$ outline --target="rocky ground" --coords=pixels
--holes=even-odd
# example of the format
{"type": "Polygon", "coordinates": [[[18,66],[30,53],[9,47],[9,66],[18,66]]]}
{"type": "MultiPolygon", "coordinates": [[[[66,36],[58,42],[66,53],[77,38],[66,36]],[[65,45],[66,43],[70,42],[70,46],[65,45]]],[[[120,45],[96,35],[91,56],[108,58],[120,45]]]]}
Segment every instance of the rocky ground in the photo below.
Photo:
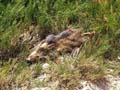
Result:
{"type": "MultiPolygon", "coordinates": [[[[45,74],[42,74],[38,76],[29,82],[30,83],[26,85],[19,88],[18,87],[13,89],[14,90],[120,90],[120,77],[118,76],[106,75],[102,78],[98,80],[92,81],[83,80],[79,80],[79,85],[75,86],[76,87],[69,89],[71,88],[62,87],[58,86],[60,85],[60,81],[61,80],[57,79],[53,81],[50,81],[51,75],[47,73],[43,73],[45,74]],[[42,82],[45,82],[45,84],[42,84],[42,82]]],[[[46,63],[45,64],[44,63],[42,67],[44,71],[45,70],[49,69],[50,65],[46,63]]]]}

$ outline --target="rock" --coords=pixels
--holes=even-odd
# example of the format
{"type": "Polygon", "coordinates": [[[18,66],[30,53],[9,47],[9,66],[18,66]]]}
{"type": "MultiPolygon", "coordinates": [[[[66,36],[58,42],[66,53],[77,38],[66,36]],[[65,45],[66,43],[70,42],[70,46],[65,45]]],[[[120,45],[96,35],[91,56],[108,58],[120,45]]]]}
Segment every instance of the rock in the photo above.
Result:
{"type": "Polygon", "coordinates": [[[98,83],[94,83],[87,81],[81,81],[80,83],[82,86],[83,87],[79,90],[120,90],[120,78],[119,77],[115,77],[111,75],[109,75],[105,76],[106,81],[105,79],[105,81],[103,80],[104,81],[100,80],[96,82],[98,83]],[[106,83],[106,84],[105,85],[105,83],[106,83]]]}
{"type": "Polygon", "coordinates": [[[109,90],[120,90],[120,77],[115,77],[111,75],[107,75],[106,78],[109,82],[108,81],[109,86],[108,84],[109,90]]]}
{"type": "Polygon", "coordinates": [[[45,81],[49,81],[49,80],[51,76],[50,75],[45,73],[45,74],[40,75],[39,77],[35,78],[35,81],[41,81],[41,82],[45,81]]]}
{"type": "Polygon", "coordinates": [[[22,87],[18,89],[15,90],[28,90],[27,86],[23,86],[25,87],[22,87]]]}
{"type": "Polygon", "coordinates": [[[48,86],[43,87],[41,86],[35,87],[30,90],[57,90],[58,89],[59,81],[53,81],[55,82],[50,82],[49,81],[48,86]]]}
{"type": "Polygon", "coordinates": [[[120,56],[118,56],[118,60],[120,60],[120,56]]]}
{"type": "Polygon", "coordinates": [[[36,87],[34,88],[30,89],[32,90],[40,90],[40,88],[36,87]]]}
{"type": "Polygon", "coordinates": [[[34,88],[30,89],[32,90],[53,90],[51,88],[47,87],[36,87],[34,88]]]}
{"type": "Polygon", "coordinates": [[[50,65],[47,63],[46,63],[42,65],[42,69],[45,70],[45,69],[49,69],[50,65]]]}
{"type": "Polygon", "coordinates": [[[57,80],[58,81],[51,82],[47,85],[52,89],[50,90],[57,90],[58,89],[59,81],[57,80]]]}

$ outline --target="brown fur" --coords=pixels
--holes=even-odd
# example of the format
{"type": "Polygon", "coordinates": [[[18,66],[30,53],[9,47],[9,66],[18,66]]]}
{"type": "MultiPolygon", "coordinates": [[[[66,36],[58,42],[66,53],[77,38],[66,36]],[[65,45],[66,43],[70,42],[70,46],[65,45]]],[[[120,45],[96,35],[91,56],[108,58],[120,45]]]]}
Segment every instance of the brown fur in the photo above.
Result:
{"type": "Polygon", "coordinates": [[[82,35],[81,31],[77,31],[68,37],[64,39],[62,39],[57,42],[57,47],[56,45],[57,51],[61,52],[65,50],[65,51],[72,51],[72,49],[76,47],[80,47],[85,40],[83,39],[85,39],[82,35]],[[66,49],[67,49],[68,50],[66,50],[66,49]]]}
{"type": "MultiPolygon", "coordinates": [[[[30,61],[32,60],[34,61],[37,57],[37,59],[43,57],[41,56],[51,55],[52,51],[58,51],[55,53],[60,53],[58,52],[63,53],[72,53],[72,50],[73,52],[75,48],[81,48],[79,47],[83,44],[91,37],[95,34],[95,32],[91,32],[83,33],[80,31],[76,31],[74,32],[69,36],[65,38],[61,39],[56,42],[51,44],[47,44],[43,43],[44,44],[38,44],[31,54],[29,55],[27,59],[30,61]]],[[[53,56],[54,55],[50,56],[53,57],[53,56]]]]}

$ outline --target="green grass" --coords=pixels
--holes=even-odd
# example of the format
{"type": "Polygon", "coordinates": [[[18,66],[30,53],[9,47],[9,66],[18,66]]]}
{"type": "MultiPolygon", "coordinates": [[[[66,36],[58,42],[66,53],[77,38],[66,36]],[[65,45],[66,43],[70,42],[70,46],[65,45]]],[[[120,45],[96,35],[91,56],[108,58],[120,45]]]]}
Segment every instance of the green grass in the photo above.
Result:
{"type": "MultiPolygon", "coordinates": [[[[119,63],[120,62],[115,59],[120,55],[120,24],[119,26],[120,20],[120,0],[106,0],[106,2],[102,2],[96,3],[97,0],[1,0],[0,3],[0,49],[2,48],[7,49],[11,47],[10,44],[11,39],[15,37],[17,39],[22,32],[23,32],[25,27],[29,27],[32,23],[36,23],[40,28],[39,30],[41,35],[44,34],[46,35],[50,33],[57,33],[63,30],[68,27],[80,28],[82,27],[84,31],[84,32],[91,31],[96,31],[95,35],[90,41],[86,43],[83,49],[82,53],[74,58],[70,58],[70,60],[68,60],[65,56],[64,60],[64,64],[56,65],[55,63],[51,62],[50,63],[52,67],[50,68],[52,73],[53,77],[61,80],[61,84],[63,83],[70,82],[66,84],[69,86],[75,85],[80,83],[76,80],[82,79],[95,80],[93,79],[99,78],[104,75],[107,74],[107,70],[110,69],[114,69],[114,73],[117,74],[119,73],[119,63]],[[72,64],[76,66],[75,70],[70,69],[71,65],[72,64]]],[[[2,87],[7,84],[7,86],[10,82],[15,81],[20,84],[27,80],[31,79],[31,76],[29,78],[28,73],[30,76],[32,73],[24,62],[15,63],[16,59],[15,61],[14,58],[12,64],[8,61],[4,66],[0,68],[0,87],[2,87]],[[13,75],[10,79],[9,75],[13,75]],[[9,71],[13,71],[14,75],[13,74],[9,71]]],[[[34,70],[38,75],[41,71],[41,63],[37,64],[34,70]]],[[[27,52],[28,53],[26,46],[21,52],[20,55],[23,55],[24,58],[27,52]]]]}
{"type": "Polygon", "coordinates": [[[27,1],[19,0],[13,0],[11,1],[5,1],[7,2],[1,1],[0,4],[1,9],[0,16],[0,37],[1,37],[0,41],[0,45],[2,48],[5,47],[9,47],[11,38],[16,35],[17,37],[23,30],[23,29],[26,25],[28,26],[33,22],[37,23],[40,27],[40,31],[51,33],[55,33],[59,32],[63,30],[67,27],[69,26],[76,27],[83,27],[84,29],[84,31],[95,31],[99,34],[96,35],[95,42],[98,42],[100,45],[97,46],[105,48],[106,46],[106,50],[103,51],[109,52],[110,48],[112,48],[112,50],[111,51],[116,54],[120,54],[119,52],[120,48],[119,46],[120,42],[119,40],[120,32],[120,25],[119,27],[120,19],[120,10],[119,6],[120,4],[119,0],[110,0],[105,3],[103,2],[97,3],[93,2],[96,0],[87,1],[79,0],[81,1],[59,0],[53,0],[41,1],[37,0],[35,1],[31,0],[27,1]],[[105,40],[106,44],[105,46],[100,42],[103,40],[105,40]]]}
{"type": "MultiPolygon", "coordinates": [[[[42,64],[43,63],[39,62],[30,67],[28,65],[25,61],[18,61],[15,59],[10,60],[3,65],[0,69],[0,78],[1,82],[0,83],[0,87],[4,89],[1,90],[7,90],[6,87],[12,84],[12,85],[16,85],[16,86],[20,87],[25,84],[27,87],[26,83],[28,82],[31,82],[35,84],[35,86],[47,86],[47,84],[49,81],[50,80],[52,82],[53,80],[53,82],[57,80],[60,82],[58,87],[73,88],[76,86],[80,85],[80,81],[82,80],[86,80],[91,81],[102,78],[103,77],[108,74],[114,75],[118,75],[120,71],[120,65],[119,67],[120,62],[119,61],[111,60],[113,61],[107,60],[105,60],[101,57],[96,57],[92,55],[88,56],[86,53],[86,49],[89,49],[85,47],[84,47],[79,55],[75,56],[66,56],[68,55],[61,56],[64,58],[61,58],[63,61],[62,62],[57,64],[52,61],[48,58],[47,63],[51,65],[50,66],[49,69],[43,70],[42,68],[42,64]],[[42,73],[46,73],[52,75],[48,81],[35,81],[34,78],[42,74],[42,73]],[[109,71],[112,70],[114,71],[109,71]]],[[[11,88],[12,86],[8,87],[11,88]]],[[[60,57],[59,59],[57,60],[60,60],[60,57]]]]}

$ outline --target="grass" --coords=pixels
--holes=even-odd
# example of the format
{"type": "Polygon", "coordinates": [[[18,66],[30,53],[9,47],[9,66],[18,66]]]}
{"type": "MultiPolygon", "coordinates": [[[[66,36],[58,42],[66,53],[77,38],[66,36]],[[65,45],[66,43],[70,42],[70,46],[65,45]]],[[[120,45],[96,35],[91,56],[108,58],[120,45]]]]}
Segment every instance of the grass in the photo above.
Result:
{"type": "Polygon", "coordinates": [[[59,83],[59,88],[61,87],[70,88],[70,89],[80,85],[80,81],[83,80],[93,81],[97,79],[99,79],[103,77],[108,74],[114,75],[118,75],[120,71],[120,67],[119,66],[120,62],[116,61],[110,61],[108,60],[104,61],[103,58],[91,56],[87,57],[89,56],[86,57],[85,51],[85,47],[78,56],[71,57],[66,55],[64,56],[63,57],[63,62],[57,64],[52,61],[48,59],[48,61],[47,61],[50,65],[49,69],[45,70],[42,69],[42,64],[41,62],[37,63],[30,67],[23,61],[18,63],[18,61],[14,59],[12,62],[6,62],[0,69],[0,78],[1,82],[0,83],[0,87],[4,89],[1,90],[8,90],[5,88],[9,87],[7,88],[14,87],[10,85],[15,85],[19,87],[20,87],[23,85],[25,85],[29,87],[29,84],[25,84],[28,82],[31,83],[31,80],[35,85],[40,86],[46,86],[49,81],[54,82],[57,80],[61,83],[59,83]],[[39,82],[34,80],[34,78],[42,74],[43,73],[51,74],[50,75],[50,79],[47,81],[39,81],[39,82]],[[113,71],[110,71],[111,70],[113,71]]]}
{"type": "Polygon", "coordinates": [[[77,27],[83,27],[85,32],[88,31],[96,31],[98,34],[95,39],[97,39],[97,42],[101,45],[98,45],[104,48],[104,44],[100,43],[98,39],[103,40],[105,39],[107,41],[106,43],[106,47],[109,49],[104,50],[104,52],[111,48],[112,48],[112,52],[116,54],[118,53],[119,55],[119,44],[120,44],[119,40],[120,30],[119,23],[120,15],[119,11],[120,11],[119,7],[120,3],[119,0],[109,0],[111,1],[106,0],[106,2],[100,0],[100,2],[97,2],[97,0],[85,1],[68,1],[64,0],[60,1],[61,0],[43,1],[38,1],[40,0],[35,1],[31,0],[27,1],[18,0],[16,1],[12,0],[14,1],[8,1],[5,5],[3,0],[2,2],[1,0],[1,11],[2,9],[0,16],[1,14],[0,21],[1,19],[0,27],[1,25],[0,34],[1,36],[0,45],[2,48],[4,47],[8,48],[10,45],[10,41],[13,36],[17,36],[22,32],[24,27],[28,25],[29,26],[32,22],[37,23],[40,27],[39,31],[43,34],[45,34],[44,32],[48,32],[46,34],[51,33],[56,33],[61,31],[70,26],[77,27]],[[118,41],[117,42],[117,43],[114,42],[118,41]],[[9,16],[8,14],[9,12],[9,16]]]}
{"type": "MultiPolygon", "coordinates": [[[[49,34],[50,33],[57,33],[69,27],[79,28],[82,27],[84,31],[84,32],[91,31],[96,31],[96,35],[88,42],[86,43],[81,52],[79,56],[68,58],[66,55],[63,59],[64,63],[62,64],[57,65],[54,63],[48,60],[49,64],[51,65],[49,73],[53,76],[52,78],[53,82],[56,78],[60,80],[61,84],[60,86],[66,85],[68,87],[73,87],[77,84],[79,84],[79,80],[83,79],[92,80],[99,78],[105,75],[110,73],[109,70],[111,69],[115,70],[112,73],[118,74],[120,69],[119,65],[119,61],[117,61],[117,58],[120,54],[120,24],[119,26],[120,20],[120,0],[81,0],[77,1],[69,0],[35,0],[37,1],[31,0],[1,0],[0,3],[0,49],[10,49],[11,47],[10,43],[11,39],[15,37],[15,41],[24,30],[25,27],[29,27],[32,23],[36,24],[40,27],[39,30],[41,37],[44,33],[45,36],[49,34]]],[[[2,90],[6,90],[11,82],[16,82],[18,85],[25,82],[26,80],[30,80],[32,77],[33,72],[38,75],[42,72],[42,68],[41,70],[42,64],[40,63],[36,64],[35,68],[32,71],[24,61],[24,58],[21,58],[21,61],[17,61],[17,59],[12,59],[12,62],[8,61],[4,63],[5,64],[1,67],[0,68],[0,86],[2,90]]],[[[18,56],[27,57],[25,56],[28,51],[27,46],[23,48],[21,52],[18,56]]],[[[15,51],[11,49],[11,52],[15,51]]]]}

